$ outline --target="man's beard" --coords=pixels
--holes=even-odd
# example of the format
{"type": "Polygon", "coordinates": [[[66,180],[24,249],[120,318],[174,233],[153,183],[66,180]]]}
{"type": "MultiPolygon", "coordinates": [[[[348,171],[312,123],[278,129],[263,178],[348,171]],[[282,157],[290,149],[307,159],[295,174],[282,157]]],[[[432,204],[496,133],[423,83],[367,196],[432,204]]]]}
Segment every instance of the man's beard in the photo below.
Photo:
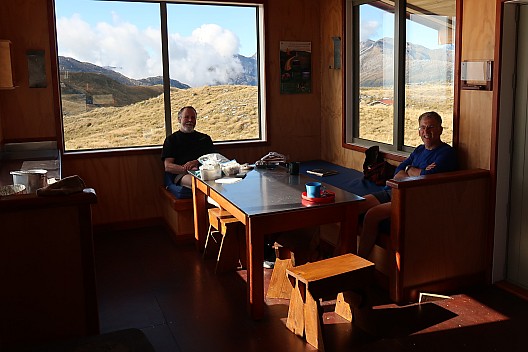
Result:
{"type": "Polygon", "coordinates": [[[190,133],[194,131],[194,126],[190,125],[181,125],[180,130],[182,130],[182,132],[186,133],[190,133]]]}

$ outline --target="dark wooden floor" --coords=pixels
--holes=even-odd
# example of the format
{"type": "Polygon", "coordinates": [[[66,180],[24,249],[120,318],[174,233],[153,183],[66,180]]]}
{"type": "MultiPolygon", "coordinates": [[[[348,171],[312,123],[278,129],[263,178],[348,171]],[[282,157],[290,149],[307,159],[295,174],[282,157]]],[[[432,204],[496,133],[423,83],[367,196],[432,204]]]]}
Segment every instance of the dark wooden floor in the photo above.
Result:
{"type": "MultiPolygon", "coordinates": [[[[129,328],[140,328],[158,352],[223,351],[315,351],[312,347],[285,327],[289,300],[267,300],[266,317],[260,321],[251,321],[246,311],[246,294],[245,271],[214,275],[214,261],[204,261],[193,246],[176,246],[163,228],[150,228],[96,236],[95,245],[101,329],[103,333],[129,328]]],[[[372,296],[375,305],[372,310],[362,312],[357,319],[362,328],[347,322],[330,311],[333,307],[331,300],[325,303],[324,326],[326,351],[528,351],[528,302],[495,287],[488,288],[453,295],[450,299],[404,306],[396,306],[387,301],[385,292],[374,290],[372,296]]],[[[265,275],[268,280],[272,270],[266,269],[265,275]]]]}

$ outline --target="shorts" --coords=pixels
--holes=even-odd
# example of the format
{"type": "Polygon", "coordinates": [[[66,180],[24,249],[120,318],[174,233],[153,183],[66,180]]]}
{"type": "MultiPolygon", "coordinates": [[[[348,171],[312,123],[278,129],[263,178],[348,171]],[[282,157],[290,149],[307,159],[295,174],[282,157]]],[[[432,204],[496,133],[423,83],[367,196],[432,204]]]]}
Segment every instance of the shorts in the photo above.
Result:
{"type": "Polygon", "coordinates": [[[181,185],[181,179],[186,175],[184,174],[176,174],[174,179],[173,182],[173,183],[177,185],[181,185]]]}
{"type": "Polygon", "coordinates": [[[172,184],[180,185],[181,184],[181,180],[184,176],[186,174],[174,174],[167,172],[165,172],[165,186],[168,186],[172,184]]]}
{"type": "Polygon", "coordinates": [[[390,190],[384,190],[377,192],[371,194],[380,202],[380,204],[391,202],[392,194],[392,189],[388,189],[390,190]]]}

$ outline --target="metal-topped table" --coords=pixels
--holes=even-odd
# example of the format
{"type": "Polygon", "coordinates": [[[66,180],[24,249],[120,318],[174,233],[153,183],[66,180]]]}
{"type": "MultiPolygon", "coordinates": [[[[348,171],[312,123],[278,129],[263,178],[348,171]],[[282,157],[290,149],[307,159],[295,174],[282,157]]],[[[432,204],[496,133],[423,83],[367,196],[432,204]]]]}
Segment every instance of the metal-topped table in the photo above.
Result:
{"type": "Polygon", "coordinates": [[[341,231],[337,254],[355,252],[355,231],[357,227],[357,203],[365,198],[323,183],[326,189],[336,194],[334,201],[327,203],[317,203],[303,200],[301,195],[305,190],[305,183],[314,180],[304,175],[291,175],[281,166],[274,169],[256,169],[249,171],[243,179],[233,183],[220,183],[214,180],[202,180],[197,172],[193,172],[193,191],[195,235],[199,249],[203,251],[207,233],[207,196],[212,199],[238,219],[246,227],[247,285],[248,309],[252,318],[259,319],[264,316],[264,280],[263,276],[264,242],[265,235],[336,222],[341,222],[341,231]]]}

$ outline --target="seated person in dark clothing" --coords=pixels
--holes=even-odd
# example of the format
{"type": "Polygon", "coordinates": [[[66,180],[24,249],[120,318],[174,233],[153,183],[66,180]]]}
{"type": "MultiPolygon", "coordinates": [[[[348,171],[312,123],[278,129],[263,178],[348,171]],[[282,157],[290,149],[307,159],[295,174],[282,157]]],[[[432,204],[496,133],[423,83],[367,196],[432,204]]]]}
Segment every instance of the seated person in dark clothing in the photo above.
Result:
{"type": "Polygon", "coordinates": [[[186,106],[181,109],[178,114],[178,121],[180,125],[180,129],[166,138],[163,146],[161,159],[164,163],[165,177],[165,185],[169,190],[172,185],[180,185],[191,189],[191,184],[192,176],[187,173],[191,170],[197,170],[199,165],[198,158],[203,155],[216,152],[212,140],[208,135],[195,130],[197,115],[196,110],[191,106],[186,106]]]}
{"type": "MultiPolygon", "coordinates": [[[[424,144],[419,146],[397,167],[393,178],[397,180],[412,176],[417,176],[444,172],[455,171],[458,167],[456,152],[451,146],[441,141],[440,137],[443,131],[441,115],[433,111],[424,113],[418,118],[419,126],[419,134],[424,144]]],[[[376,241],[379,223],[384,220],[390,218],[391,212],[391,189],[387,186],[385,190],[365,196],[365,200],[361,205],[360,214],[365,214],[363,222],[363,227],[358,248],[358,255],[365,258],[368,258],[376,241]]]]}

